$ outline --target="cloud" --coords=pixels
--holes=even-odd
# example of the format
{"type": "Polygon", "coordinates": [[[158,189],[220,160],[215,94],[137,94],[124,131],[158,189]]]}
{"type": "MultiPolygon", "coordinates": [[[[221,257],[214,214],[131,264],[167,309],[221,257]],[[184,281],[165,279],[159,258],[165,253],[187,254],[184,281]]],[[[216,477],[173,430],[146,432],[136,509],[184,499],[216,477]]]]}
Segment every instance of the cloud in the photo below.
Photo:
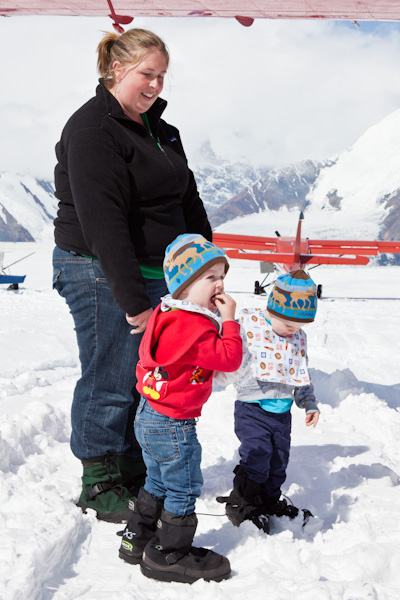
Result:
{"type": "MultiPolygon", "coordinates": [[[[217,154],[232,160],[245,158],[257,164],[280,165],[307,158],[326,159],[354,142],[366,129],[400,106],[400,37],[398,25],[356,27],[337,22],[290,20],[258,20],[249,28],[242,27],[236,21],[227,19],[138,19],[133,25],[152,29],[164,38],[171,52],[171,63],[163,95],[170,102],[164,117],[180,129],[189,161],[194,165],[199,159],[199,148],[208,139],[217,154]]],[[[0,171],[8,170],[52,179],[54,165],[54,146],[68,117],[93,94],[97,83],[96,64],[96,47],[103,31],[112,29],[110,18],[50,17],[15,17],[0,20],[0,45],[2,60],[2,95],[0,101],[0,127],[3,135],[0,150],[0,171]]]]}

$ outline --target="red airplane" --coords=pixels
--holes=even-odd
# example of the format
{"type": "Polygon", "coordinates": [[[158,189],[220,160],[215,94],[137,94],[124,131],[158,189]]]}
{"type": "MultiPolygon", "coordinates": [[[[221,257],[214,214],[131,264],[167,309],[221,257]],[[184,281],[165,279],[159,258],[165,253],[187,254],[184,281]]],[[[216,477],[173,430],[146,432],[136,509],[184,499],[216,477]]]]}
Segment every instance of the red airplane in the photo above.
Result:
{"type": "MultiPolygon", "coordinates": [[[[220,233],[216,232],[213,235],[213,241],[216,245],[225,249],[228,257],[238,259],[258,261],[262,264],[267,263],[277,265],[285,271],[291,271],[311,265],[333,264],[340,265],[365,265],[369,263],[369,256],[376,256],[380,253],[400,253],[400,241],[313,240],[301,237],[301,228],[304,215],[300,212],[296,237],[281,237],[277,231],[275,238],[220,233]]],[[[263,284],[255,283],[255,293],[259,294],[265,292],[263,284]]],[[[319,286],[319,296],[323,289],[319,286]]]]}

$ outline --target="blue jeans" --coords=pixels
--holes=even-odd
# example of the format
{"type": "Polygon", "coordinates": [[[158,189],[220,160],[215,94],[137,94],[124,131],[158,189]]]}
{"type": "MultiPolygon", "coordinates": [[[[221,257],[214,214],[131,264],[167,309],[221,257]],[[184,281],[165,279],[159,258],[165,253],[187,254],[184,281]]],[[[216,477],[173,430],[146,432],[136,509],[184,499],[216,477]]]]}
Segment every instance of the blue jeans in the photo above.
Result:
{"type": "Polygon", "coordinates": [[[168,417],[152,409],[146,399],[142,397],[136,413],[135,424],[135,433],[142,450],[143,457],[147,471],[146,481],[144,487],[146,491],[163,500],[165,510],[175,515],[183,516],[192,514],[195,510],[195,501],[200,495],[203,479],[200,466],[202,453],[201,446],[197,438],[195,419],[181,420],[168,417]]]}
{"type": "MultiPolygon", "coordinates": [[[[74,320],[81,366],[81,377],[75,386],[71,415],[72,428],[71,448],[76,457],[82,460],[106,455],[108,452],[136,457],[142,455],[134,434],[134,417],[140,397],[135,388],[136,382],[135,367],[138,360],[138,349],[143,334],[130,335],[131,326],[126,321],[125,314],[112,297],[108,283],[102,271],[98,260],[76,256],[56,247],[53,254],[53,286],[66,301],[74,320]]],[[[154,308],[166,292],[165,280],[147,280],[148,294],[154,308]]]]}

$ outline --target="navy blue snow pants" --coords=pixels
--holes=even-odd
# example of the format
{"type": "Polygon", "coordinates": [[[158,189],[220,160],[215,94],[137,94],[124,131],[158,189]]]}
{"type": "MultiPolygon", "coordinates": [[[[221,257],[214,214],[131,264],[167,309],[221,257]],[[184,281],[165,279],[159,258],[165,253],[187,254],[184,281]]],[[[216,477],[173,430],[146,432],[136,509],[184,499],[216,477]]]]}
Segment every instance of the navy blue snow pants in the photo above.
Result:
{"type": "Polygon", "coordinates": [[[267,496],[272,502],[278,500],[281,494],[281,487],[286,478],[286,471],[289,459],[291,434],[291,414],[290,410],[284,413],[273,413],[265,411],[256,403],[248,403],[240,401],[235,401],[235,432],[240,442],[239,452],[240,456],[240,464],[244,469],[248,477],[255,482],[263,484],[267,496]]]}

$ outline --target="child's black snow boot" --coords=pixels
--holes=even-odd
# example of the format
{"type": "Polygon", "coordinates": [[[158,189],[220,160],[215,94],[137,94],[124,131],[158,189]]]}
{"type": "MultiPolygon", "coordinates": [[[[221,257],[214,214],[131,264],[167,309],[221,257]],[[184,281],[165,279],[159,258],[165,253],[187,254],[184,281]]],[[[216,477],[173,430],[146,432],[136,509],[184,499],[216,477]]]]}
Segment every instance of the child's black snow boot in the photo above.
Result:
{"type": "Polygon", "coordinates": [[[134,498],[130,492],[122,483],[122,479],[117,460],[117,456],[112,454],[107,455],[86,460],[82,460],[83,467],[82,484],[82,491],[77,504],[85,513],[88,508],[95,510],[98,519],[110,522],[117,523],[127,522],[131,514],[129,504],[134,498]]]}
{"type": "MultiPolygon", "coordinates": [[[[300,509],[293,505],[293,503],[288,503],[286,499],[282,498],[274,502],[268,502],[265,506],[265,513],[272,516],[273,515],[278,517],[287,516],[291,519],[295,518],[300,514],[300,509]]],[[[303,526],[306,525],[310,518],[314,516],[309,509],[301,509],[303,516],[303,526]]]]}
{"type": "Polygon", "coordinates": [[[124,532],[123,532],[121,545],[119,551],[120,558],[131,564],[139,564],[142,558],[143,551],[149,540],[153,539],[157,528],[157,522],[161,514],[164,501],[149,493],[144,488],[140,488],[137,500],[134,503],[134,507],[124,532]]]}
{"type": "Polygon", "coordinates": [[[195,513],[187,516],[180,516],[174,515],[163,509],[155,536],[146,546],[141,565],[141,571],[147,577],[161,581],[191,583],[201,579],[208,581],[220,581],[229,577],[231,572],[230,564],[227,558],[211,550],[203,548],[196,548],[191,545],[197,528],[197,518],[195,513]]]}
{"type": "Polygon", "coordinates": [[[274,515],[278,517],[287,516],[291,519],[293,519],[299,515],[299,509],[292,504],[293,503],[289,504],[286,499],[283,498],[273,502],[268,502],[265,506],[265,512],[270,515],[274,515]]]}
{"type": "Polygon", "coordinates": [[[234,526],[239,527],[242,522],[250,519],[257,527],[269,535],[269,513],[265,509],[264,503],[266,499],[263,485],[254,481],[248,477],[244,469],[241,465],[237,465],[234,470],[235,476],[233,483],[233,489],[229,496],[221,496],[216,498],[219,503],[226,503],[225,511],[228,518],[234,526]]]}

